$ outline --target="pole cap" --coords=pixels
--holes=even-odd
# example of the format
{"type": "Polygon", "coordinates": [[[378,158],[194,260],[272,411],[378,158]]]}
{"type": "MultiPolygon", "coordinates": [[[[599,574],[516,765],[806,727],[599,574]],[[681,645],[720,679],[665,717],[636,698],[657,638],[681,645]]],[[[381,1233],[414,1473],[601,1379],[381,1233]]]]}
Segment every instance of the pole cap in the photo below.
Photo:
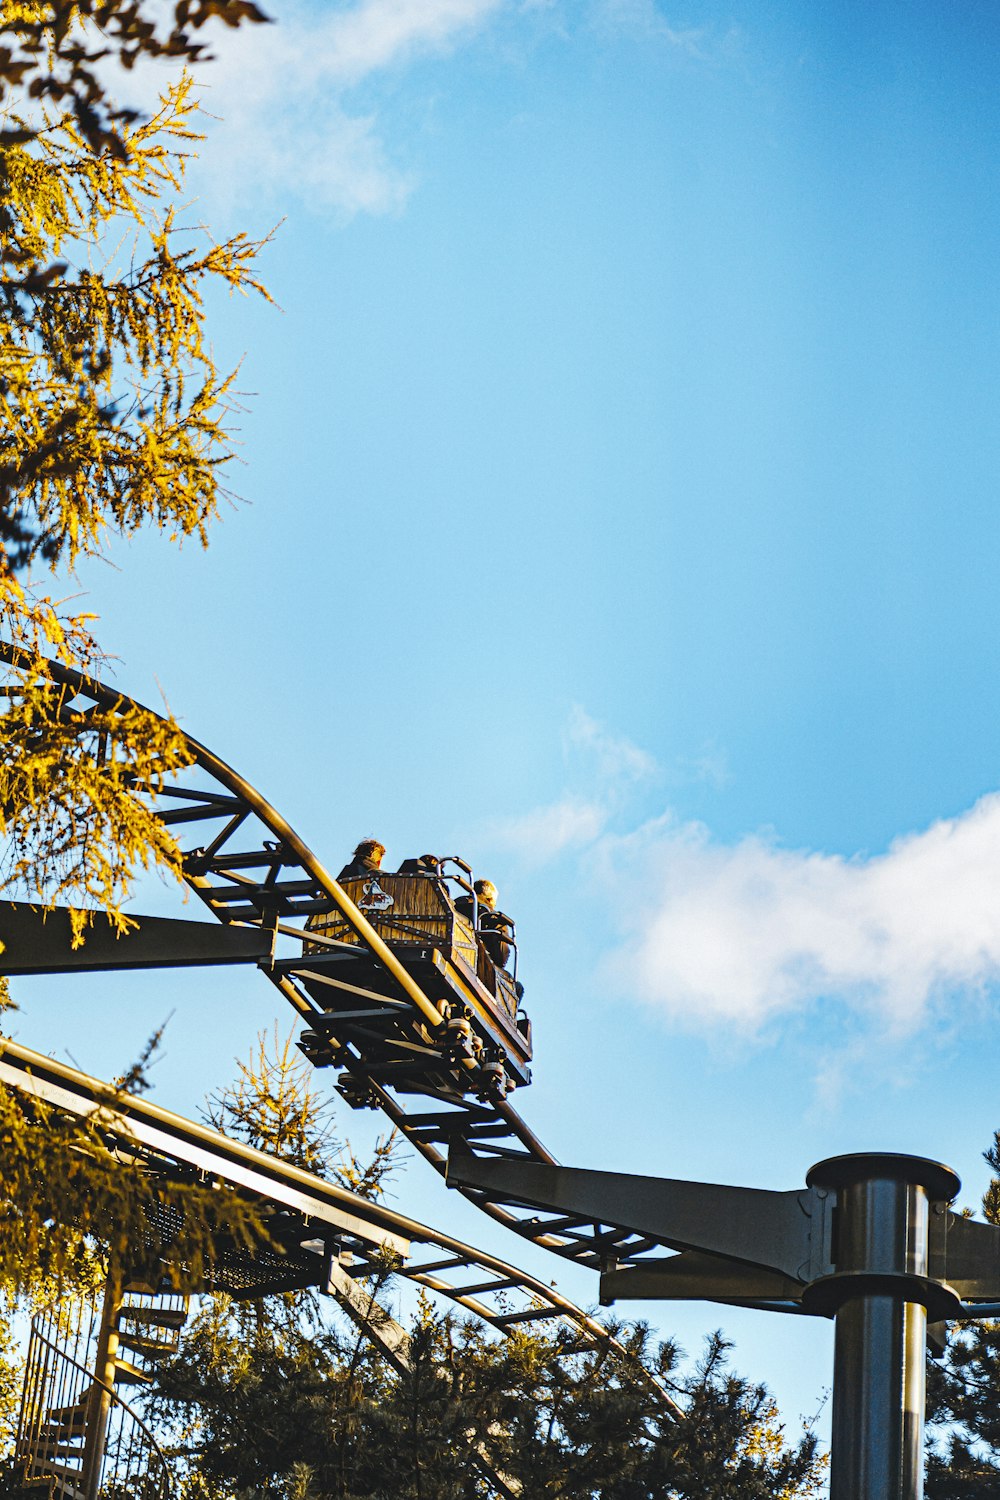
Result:
{"type": "Polygon", "coordinates": [[[825,1159],[812,1167],[807,1174],[806,1180],[809,1187],[841,1189],[869,1180],[908,1183],[924,1187],[932,1201],[952,1202],[960,1190],[961,1180],[950,1167],[930,1159],[899,1153],[853,1153],[825,1159]]]}

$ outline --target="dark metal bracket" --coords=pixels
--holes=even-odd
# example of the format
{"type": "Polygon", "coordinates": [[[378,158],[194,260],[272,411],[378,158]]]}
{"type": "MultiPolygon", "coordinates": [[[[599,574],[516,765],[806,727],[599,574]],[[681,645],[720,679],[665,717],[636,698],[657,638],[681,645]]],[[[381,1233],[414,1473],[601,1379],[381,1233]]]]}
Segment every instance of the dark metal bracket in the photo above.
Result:
{"type": "Polygon", "coordinates": [[[87,928],[82,946],[72,947],[71,911],[64,907],[46,908],[18,902],[0,902],[0,975],[13,976],[75,972],[202,966],[270,961],[273,953],[274,928],[232,925],[147,916],[129,917],[134,925],[120,936],[103,914],[98,914],[87,928]]]}
{"type": "Polygon", "coordinates": [[[602,1299],[626,1295],[632,1277],[640,1274],[644,1285],[661,1276],[665,1287],[676,1286],[667,1296],[707,1297],[697,1281],[695,1267],[708,1277],[757,1275],[757,1284],[769,1288],[749,1295],[772,1297],[775,1278],[800,1288],[808,1281],[833,1270],[829,1246],[831,1232],[826,1193],[815,1189],[781,1192],[550,1166],[531,1162],[488,1159],[450,1153],[447,1175],[448,1184],[488,1189],[490,1200],[545,1208],[648,1236],[666,1247],[683,1252],[708,1252],[697,1256],[686,1254],[652,1267],[608,1268],[602,1276],[602,1299]]]}

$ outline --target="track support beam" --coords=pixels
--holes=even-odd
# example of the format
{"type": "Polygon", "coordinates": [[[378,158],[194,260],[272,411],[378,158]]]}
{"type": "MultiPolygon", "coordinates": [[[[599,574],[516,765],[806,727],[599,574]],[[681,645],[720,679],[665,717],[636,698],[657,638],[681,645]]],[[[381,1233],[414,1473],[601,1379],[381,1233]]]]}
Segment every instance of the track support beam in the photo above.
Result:
{"type": "Polygon", "coordinates": [[[810,1170],[804,1191],[785,1193],[554,1167],[452,1153],[448,1165],[448,1184],[481,1191],[494,1201],[578,1216],[602,1235],[636,1232],[680,1253],[662,1260],[606,1266],[601,1277],[601,1299],[707,1299],[771,1310],[833,1317],[836,1323],[830,1500],[923,1500],[924,1376],[928,1323],[995,1314],[1000,1295],[1000,1229],[966,1220],[948,1210],[961,1185],[952,1169],[921,1157],[873,1153],[830,1158],[810,1170]]]}
{"type": "Polygon", "coordinates": [[[77,972],[257,963],[271,959],[274,932],[258,926],[241,926],[146,916],[129,917],[130,927],[121,935],[101,913],[86,927],[83,944],[73,947],[72,911],[65,907],[46,908],[18,902],[0,902],[0,975],[15,976],[77,972]]]}

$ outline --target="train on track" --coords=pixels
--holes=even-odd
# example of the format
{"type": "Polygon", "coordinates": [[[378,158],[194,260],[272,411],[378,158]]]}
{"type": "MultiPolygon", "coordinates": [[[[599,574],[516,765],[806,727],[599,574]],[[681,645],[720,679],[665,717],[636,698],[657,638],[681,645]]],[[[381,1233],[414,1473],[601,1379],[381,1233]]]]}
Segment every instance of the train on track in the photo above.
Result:
{"type": "MultiPolygon", "coordinates": [[[[522,988],[517,977],[517,944],[513,923],[478,904],[472,869],[456,856],[436,861],[433,869],[419,873],[376,873],[342,879],[341,888],[447,1022],[446,1070],[442,1070],[440,1047],[422,1048],[419,1037],[406,1048],[398,1036],[386,1036],[385,1068],[398,1086],[409,1072],[423,1086],[455,1087],[456,1069],[475,1072],[478,1090],[524,1085],[530,1081],[531,1024],[521,1004],[522,988]]],[[[342,911],[334,910],[309,918],[303,954],[310,971],[299,970],[299,979],[326,1011],[329,1025],[340,1033],[353,1023],[369,1029],[369,1053],[373,1025],[391,1023],[395,992],[391,979],[342,911]],[[359,1013],[358,1000],[374,1002],[374,1010],[359,1013]]],[[[314,1038],[319,1050],[321,1033],[314,1038]]]]}
{"type": "MultiPolygon", "coordinates": [[[[500,947],[476,904],[473,874],[461,860],[434,861],[430,872],[332,876],[290,825],[255,788],[207,747],[186,736],[187,765],[154,787],[130,786],[178,849],[184,881],[215,922],[129,914],[129,931],[122,936],[107,923],[95,923],[82,947],[75,942],[74,914],[69,908],[0,901],[0,974],[21,975],[255,963],[302,1020],[299,1047],[316,1065],[338,1069],[336,1088],[352,1106],[378,1108],[439,1174],[461,1157],[557,1165],[555,1158],[506,1097],[530,1081],[531,1026],[522,1008],[514,933],[505,931],[500,947]]],[[[488,1190],[455,1174],[457,1189],[493,1219],[540,1246],[588,1268],[656,1262],[659,1239],[586,1212],[540,1211],[503,1190],[488,1190]]],[[[102,765],[116,753],[118,718],[127,726],[138,705],[120,692],[55,661],[40,664],[32,653],[0,641],[0,682],[10,704],[42,673],[60,690],[54,698],[57,719],[83,737],[102,765]]]]}

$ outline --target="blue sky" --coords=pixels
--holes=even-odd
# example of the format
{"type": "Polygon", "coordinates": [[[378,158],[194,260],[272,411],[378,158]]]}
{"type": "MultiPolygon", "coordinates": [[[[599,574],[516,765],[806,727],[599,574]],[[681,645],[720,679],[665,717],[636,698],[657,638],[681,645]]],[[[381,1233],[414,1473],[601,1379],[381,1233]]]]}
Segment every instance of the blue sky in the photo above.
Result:
{"type": "MultiPolygon", "coordinates": [[[[909,1149],[953,1164],[974,1203],[987,1180],[979,1155],[1000,1123],[994,1083],[1000,939],[998,288],[997,13],[988,3],[660,4],[647,0],[364,0],[309,8],[279,3],[274,27],[221,41],[219,61],[202,72],[214,124],[190,179],[198,214],[219,232],[280,226],[264,262],[280,310],[223,299],[209,309],[219,359],[244,359],[240,496],[205,554],[142,538],[80,574],[127,692],[155,703],[161,691],[187,727],[257,784],[332,868],[361,835],[381,836],[393,862],[426,848],[463,854],[494,879],[517,922],[538,1063],[522,1112],[566,1162],[794,1188],[815,1159],[853,1149],[909,1149]]],[[[270,993],[251,976],[90,982],[92,1001],[63,981],[22,987],[21,1039],[110,1072],[173,1007],[157,1098],[191,1110],[274,1012],[270,993]]],[[[719,1321],[739,1337],[738,1362],[775,1386],[790,1416],[814,1410],[830,1374],[828,1328],[702,1307],[642,1310],[691,1346],[719,1321]]],[[[556,1274],[457,1204],[415,1163],[400,1182],[400,1205],[556,1274]]]]}

